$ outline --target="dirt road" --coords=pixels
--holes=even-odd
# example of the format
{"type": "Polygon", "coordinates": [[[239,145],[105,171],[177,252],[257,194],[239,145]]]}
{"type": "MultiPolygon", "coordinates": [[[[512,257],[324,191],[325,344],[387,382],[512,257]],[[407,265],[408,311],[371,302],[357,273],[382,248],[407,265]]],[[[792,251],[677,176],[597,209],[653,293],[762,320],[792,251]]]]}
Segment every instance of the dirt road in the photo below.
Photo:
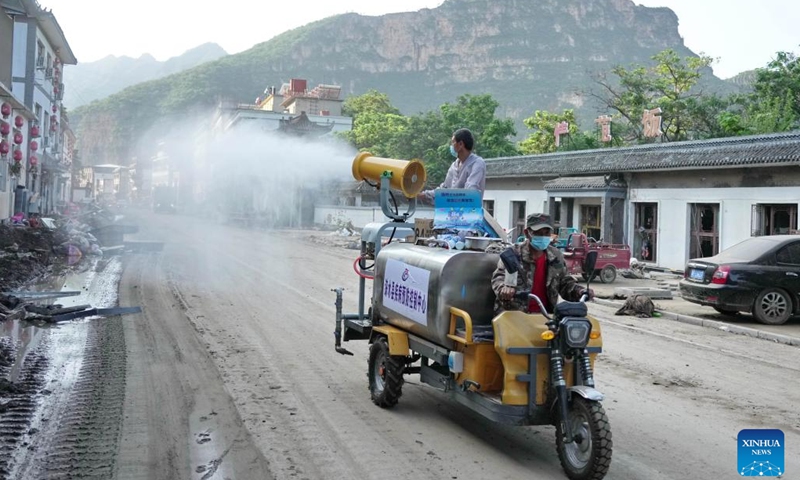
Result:
{"type": "MultiPolygon", "coordinates": [[[[356,252],[315,242],[296,233],[260,232],[208,224],[200,219],[178,216],[157,216],[141,221],[137,240],[165,241],[164,252],[133,255],[124,259],[119,290],[121,305],[142,305],[145,313],[124,318],[124,400],[118,410],[117,455],[110,466],[115,478],[190,479],[550,479],[565,478],[557,460],[552,427],[513,428],[494,424],[449,401],[413,376],[408,378],[398,407],[385,411],[370,403],[366,374],[367,344],[358,341],[345,344],[356,356],[344,357],[333,351],[334,287],[345,286],[345,311],[356,311],[357,278],[351,267],[356,252]]],[[[590,311],[602,320],[606,351],[598,361],[596,377],[612,427],[615,451],[608,479],[737,478],[736,433],[745,428],[781,428],[785,433],[787,479],[800,470],[800,389],[795,381],[800,373],[798,348],[662,320],[615,317],[610,309],[593,305],[590,311]]]]}

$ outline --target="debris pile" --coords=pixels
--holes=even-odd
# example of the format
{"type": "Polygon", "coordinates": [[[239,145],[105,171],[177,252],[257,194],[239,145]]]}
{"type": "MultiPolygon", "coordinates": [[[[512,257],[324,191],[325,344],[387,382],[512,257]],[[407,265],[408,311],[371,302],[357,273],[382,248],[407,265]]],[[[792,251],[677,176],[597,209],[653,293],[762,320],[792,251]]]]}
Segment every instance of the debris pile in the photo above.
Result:
{"type": "Polygon", "coordinates": [[[55,215],[51,218],[32,217],[28,219],[12,217],[10,224],[0,225],[0,291],[10,290],[35,281],[49,274],[55,274],[78,264],[83,257],[103,254],[103,247],[122,243],[122,234],[136,231],[137,227],[120,225],[121,216],[93,204],[83,206],[83,210],[72,210],[69,216],[55,215]]]}
{"type": "Polygon", "coordinates": [[[19,292],[18,294],[0,293],[0,323],[6,320],[16,320],[39,321],[54,323],[92,316],[104,316],[121,315],[142,312],[140,307],[95,308],[88,304],[71,306],[66,307],[60,304],[39,305],[35,302],[53,298],[80,295],[79,291],[73,292],[19,292]]]}

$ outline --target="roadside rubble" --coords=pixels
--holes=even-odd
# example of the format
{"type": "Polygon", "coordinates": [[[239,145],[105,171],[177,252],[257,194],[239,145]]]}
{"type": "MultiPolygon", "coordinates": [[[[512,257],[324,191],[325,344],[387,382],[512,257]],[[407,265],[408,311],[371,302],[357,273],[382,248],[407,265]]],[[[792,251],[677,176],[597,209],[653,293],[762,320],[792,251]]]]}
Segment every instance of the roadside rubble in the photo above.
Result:
{"type": "Polygon", "coordinates": [[[120,225],[121,216],[90,203],[70,216],[55,215],[51,218],[33,217],[25,220],[20,214],[11,218],[9,224],[0,225],[0,291],[9,290],[23,286],[49,275],[59,274],[79,264],[82,258],[90,256],[102,256],[107,248],[122,243],[122,234],[136,232],[136,227],[120,225]]]}
{"type": "Polygon", "coordinates": [[[108,316],[128,314],[141,312],[141,307],[95,308],[88,304],[65,307],[61,304],[39,305],[35,302],[53,298],[77,295],[81,292],[21,292],[13,295],[3,291],[0,295],[0,322],[8,320],[42,321],[48,323],[54,323],[92,316],[108,316]]]}

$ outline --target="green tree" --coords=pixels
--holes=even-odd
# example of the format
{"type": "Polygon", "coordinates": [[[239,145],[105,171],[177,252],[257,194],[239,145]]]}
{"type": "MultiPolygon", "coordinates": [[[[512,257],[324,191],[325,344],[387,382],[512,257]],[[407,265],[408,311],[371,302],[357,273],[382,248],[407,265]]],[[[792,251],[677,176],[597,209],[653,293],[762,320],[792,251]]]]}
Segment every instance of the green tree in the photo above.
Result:
{"type": "Polygon", "coordinates": [[[559,114],[545,111],[536,111],[533,116],[522,120],[526,127],[533,131],[528,137],[519,144],[519,150],[526,155],[549,153],[559,150],[583,150],[601,147],[599,136],[591,132],[581,132],[576,120],[574,110],[568,109],[559,114]],[[569,124],[569,135],[561,138],[559,148],[555,144],[555,126],[559,123],[565,121],[569,124]]]}
{"type": "Polygon", "coordinates": [[[372,90],[365,94],[346,99],[343,112],[353,116],[353,129],[342,134],[347,141],[360,150],[367,150],[376,155],[404,159],[418,158],[426,164],[429,185],[437,185],[444,180],[447,170],[454,160],[449,151],[449,142],[453,133],[459,128],[469,128],[475,136],[475,152],[485,158],[515,155],[519,153],[512,140],[516,133],[512,119],[498,119],[496,113],[499,103],[488,94],[480,95],[465,95],[458,97],[455,103],[445,103],[437,109],[409,117],[402,116],[391,104],[385,94],[372,90]]]}
{"type": "Polygon", "coordinates": [[[691,128],[702,123],[695,116],[699,114],[707,115],[707,112],[699,112],[698,107],[704,104],[698,100],[704,95],[695,87],[702,76],[702,71],[711,65],[713,58],[706,56],[681,58],[673,49],[667,49],[652,57],[654,63],[651,67],[637,66],[628,67],[616,66],[611,71],[615,78],[609,80],[604,74],[594,80],[599,89],[589,92],[589,95],[599,101],[603,108],[614,111],[617,121],[627,122],[629,134],[628,141],[644,141],[641,119],[644,110],[660,107],[662,111],[662,128],[664,140],[675,141],[694,138],[699,134],[691,128]]]}
{"type": "Polygon", "coordinates": [[[759,98],[771,103],[780,98],[790,108],[794,117],[800,117],[800,60],[794,53],[786,52],[778,52],[775,59],[768,64],[766,68],[756,70],[756,80],[754,86],[755,95],[759,98]]]}
{"type": "Polygon", "coordinates": [[[353,118],[353,126],[350,131],[344,132],[341,136],[359,150],[368,150],[375,155],[388,156],[392,154],[392,138],[406,128],[407,118],[399,114],[399,110],[392,105],[387,95],[376,90],[371,90],[364,94],[347,98],[342,106],[343,114],[353,118]]]}
{"type": "Polygon", "coordinates": [[[399,115],[400,111],[392,105],[390,100],[387,94],[372,89],[361,95],[348,97],[344,102],[342,108],[343,115],[356,119],[362,114],[367,112],[399,115]]]}
{"type": "MultiPolygon", "coordinates": [[[[535,111],[533,116],[523,120],[524,124],[528,129],[533,131],[528,137],[519,144],[519,150],[526,155],[556,152],[557,148],[555,144],[555,128],[557,124],[566,121],[569,125],[569,136],[571,137],[578,134],[579,130],[575,118],[574,110],[568,109],[559,114],[539,110],[535,111]]],[[[561,141],[568,141],[565,137],[561,141]]]]}
{"type": "Polygon", "coordinates": [[[427,114],[425,121],[420,122],[420,126],[430,128],[430,132],[440,136],[436,147],[426,149],[425,159],[430,185],[438,185],[444,180],[447,170],[454,160],[449,151],[449,146],[452,135],[458,128],[468,128],[473,134],[475,139],[474,152],[484,158],[492,158],[517,155],[519,152],[512,139],[516,134],[513,120],[497,118],[496,113],[499,104],[490,94],[474,95],[466,94],[458,97],[455,103],[444,103],[436,114],[427,114]],[[434,124],[437,118],[441,121],[438,127],[434,124]]]}

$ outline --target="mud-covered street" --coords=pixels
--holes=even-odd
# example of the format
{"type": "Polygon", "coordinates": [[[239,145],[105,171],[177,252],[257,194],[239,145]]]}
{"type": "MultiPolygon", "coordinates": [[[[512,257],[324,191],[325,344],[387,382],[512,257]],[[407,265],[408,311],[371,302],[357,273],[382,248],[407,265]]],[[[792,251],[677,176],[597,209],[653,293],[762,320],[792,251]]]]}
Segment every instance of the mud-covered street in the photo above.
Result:
{"type": "MultiPolygon", "coordinates": [[[[68,323],[36,333],[42,337],[28,357],[30,368],[39,368],[31,402],[16,406],[28,412],[29,424],[8,417],[9,405],[0,408],[0,434],[4,443],[4,478],[235,479],[460,479],[565,478],[556,455],[553,427],[510,427],[493,424],[409,376],[398,407],[384,411],[371,403],[367,386],[367,343],[347,342],[354,358],[333,352],[334,287],[345,286],[345,311],[356,311],[357,278],[351,266],[357,252],[323,243],[298,232],[266,232],[216,225],[199,218],[138,212],[140,231],[132,240],[165,242],[163,252],[141,253],[103,259],[96,278],[84,278],[90,286],[101,278],[119,280],[119,305],[140,305],[143,314],[68,323]]],[[[738,431],[748,428],[779,428],[785,432],[786,472],[800,472],[800,390],[794,381],[800,373],[798,348],[665,320],[614,316],[612,309],[593,304],[589,311],[602,320],[605,351],[598,360],[596,377],[613,431],[614,455],[607,479],[735,478],[738,431]]]]}

